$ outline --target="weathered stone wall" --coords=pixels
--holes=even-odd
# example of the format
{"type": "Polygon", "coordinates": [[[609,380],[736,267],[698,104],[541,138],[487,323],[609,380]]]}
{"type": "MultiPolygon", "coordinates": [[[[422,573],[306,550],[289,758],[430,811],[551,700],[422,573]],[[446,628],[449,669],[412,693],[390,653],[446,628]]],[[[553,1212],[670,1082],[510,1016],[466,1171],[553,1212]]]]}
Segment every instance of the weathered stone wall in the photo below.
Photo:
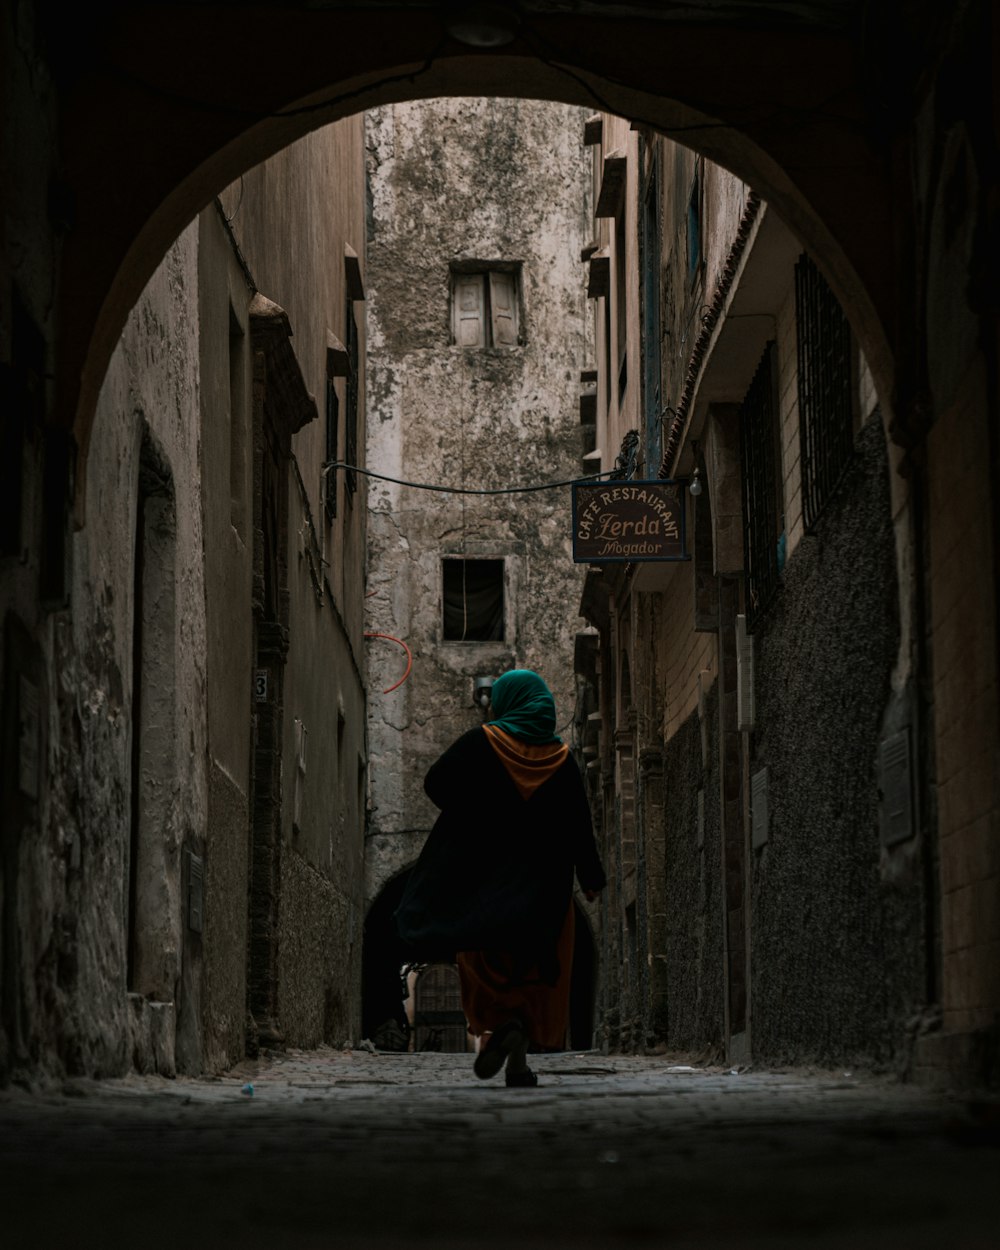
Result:
{"type": "Polygon", "coordinates": [[[756,729],[752,737],[751,774],[767,766],[770,818],[767,844],[752,853],[751,996],[753,1054],[758,1062],[807,1061],[903,1066],[907,1059],[906,1025],[924,1006],[926,990],[922,905],[924,886],[919,847],[907,844],[902,854],[910,856],[909,872],[880,873],[877,759],[898,640],[898,598],[884,431],[876,412],[858,435],[856,457],[812,538],[804,538],[783,572],[783,588],[755,632],[756,729]]]}
{"type": "Polygon", "coordinates": [[[278,1018],[285,1035],[300,1047],[360,1040],[360,903],[346,896],[346,891],[296,853],[282,859],[281,897],[282,901],[278,972],[278,1018]]]}
{"type": "Polygon", "coordinates": [[[197,301],[197,229],[191,228],[173,246],[133,312],[102,389],[88,465],[89,525],[72,539],[71,609],[53,613],[43,634],[45,682],[53,697],[44,755],[48,778],[38,826],[24,833],[16,860],[16,895],[21,903],[18,927],[4,953],[16,963],[16,981],[6,980],[8,993],[17,993],[7,1057],[10,1067],[28,1066],[36,1072],[120,1073],[130,1065],[174,1071],[174,1021],[185,990],[181,975],[185,939],[179,923],[181,849],[204,827],[206,810],[205,739],[204,599],[197,421],[199,382],[192,311],[197,301]],[[153,461],[160,473],[156,541],[170,551],[171,595],[157,618],[143,620],[145,638],[158,649],[160,669],[172,672],[172,684],[160,695],[159,715],[169,720],[176,732],[163,744],[164,758],[140,763],[158,792],[156,842],[147,841],[159,868],[150,891],[139,891],[137,921],[157,934],[157,949],[145,963],[149,996],[164,1004],[153,1022],[150,1009],[129,1011],[126,990],[130,832],[132,827],[133,635],[136,542],[141,473],[153,461]]]}
{"type": "MultiPolygon", "coordinates": [[[[581,111],[559,105],[486,99],[403,105],[375,110],[368,119],[370,353],[369,462],[373,469],[412,481],[495,489],[567,478],[580,474],[579,398],[581,369],[591,365],[579,255],[588,238],[589,178],[583,158],[581,111]],[[468,348],[452,344],[450,314],[451,265],[474,261],[520,264],[520,331],[517,346],[468,348]]],[[[428,494],[378,481],[370,493],[368,628],[402,638],[414,651],[413,674],[397,691],[382,695],[403,673],[405,658],[392,642],[370,643],[372,788],[367,871],[368,900],[402,867],[413,861],[436,813],[421,791],[426,768],[457,735],[483,720],[472,701],[474,679],[521,665],[539,670],[554,690],[560,727],[572,719],[575,700],[571,659],[581,576],[570,560],[570,490],[486,498],[428,494]],[[506,560],[506,633],[503,642],[443,642],[441,560],[448,554],[506,560]]]]}
{"type": "MultiPolygon", "coordinates": [[[[244,1054],[247,998],[247,902],[253,673],[251,371],[249,308],[254,283],[214,205],[174,245],[137,303],[104,382],[79,497],[87,499],[86,526],[71,539],[67,603],[49,601],[44,627],[21,613],[5,621],[5,673],[21,674],[4,693],[4,797],[16,794],[17,721],[37,690],[41,712],[25,741],[38,749],[38,802],[16,799],[18,820],[3,832],[3,1002],[0,1071],[105,1073],[220,1069],[244,1054]]],[[[318,501],[326,434],[318,424],[299,452],[310,487],[293,492],[289,533],[308,537],[308,559],[291,559],[293,614],[285,748],[291,777],[298,750],[295,720],[308,722],[315,759],[299,846],[288,846],[278,974],[285,977],[291,1041],[355,1033],[360,1013],[359,964],[349,946],[360,906],[365,716],[361,671],[363,494],[338,530],[315,537],[309,498],[318,501]],[[336,547],[336,591],[312,576],[336,547]]],[[[278,298],[298,309],[310,386],[323,393],[329,330],[344,334],[346,233],[363,250],[364,209],[361,119],[340,128],[340,140],[317,136],[274,168],[247,175],[242,208],[260,227],[248,249],[286,282],[278,298]],[[350,201],[353,230],[342,219],[350,201]]],[[[35,583],[60,571],[43,567],[47,537],[41,526],[41,493],[32,485],[25,507],[35,583]]],[[[288,788],[284,812],[287,842],[292,843],[293,793],[288,788]]],[[[24,289],[31,316],[35,292],[24,289]]]]}

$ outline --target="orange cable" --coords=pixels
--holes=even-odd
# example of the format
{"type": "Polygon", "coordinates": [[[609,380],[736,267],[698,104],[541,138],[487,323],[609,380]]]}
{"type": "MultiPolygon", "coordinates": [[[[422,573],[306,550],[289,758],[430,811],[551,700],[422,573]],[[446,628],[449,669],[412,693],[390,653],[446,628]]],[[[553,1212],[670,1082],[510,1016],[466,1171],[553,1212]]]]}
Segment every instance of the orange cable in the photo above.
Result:
{"type": "Polygon", "coordinates": [[[382,691],[383,694],[387,694],[395,690],[405,682],[411,673],[413,660],[412,652],[409,646],[401,639],[381,632],[365,632],[364,637],[385,639],[393,642],[402,647],[407,656],[407,662],[404,674],[395,684],[382,691]]]}

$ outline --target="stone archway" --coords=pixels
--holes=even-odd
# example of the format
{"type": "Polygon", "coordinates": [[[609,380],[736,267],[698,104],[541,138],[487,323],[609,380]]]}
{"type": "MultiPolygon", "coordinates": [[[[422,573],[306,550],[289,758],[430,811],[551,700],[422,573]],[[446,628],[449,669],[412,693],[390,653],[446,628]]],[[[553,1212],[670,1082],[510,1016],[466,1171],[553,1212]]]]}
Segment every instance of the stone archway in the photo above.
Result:
{"type": "Polygon", "coordinates": [[[315,128],[374,104],[409,98],[470,94],[550,98],[616,112],[671,134],[740,175],[766,197],[818,257],[853,323],[885,397],[894,393],[890,338],[904,293],[894,272],[893,184],[886,150],[873,141],[880,125],[864,83],[889,71],[888,46],[875,31],[859,49],[848,11],[769,11],[766,17],[749,4],[735,40],[731,15],[708,13],[696,24],[651,5],[594,4],[585,17],[540,3],[522,3],[518,35],[504,47],[474,50],[448,35],[444,8],[403,2],[393,6],[258,8],[234,13],[224,5],[107,8],[91,28],[52,36],[77,69],[62,84],[61,197],[70,226],[62,248],[59,301],[58,411],[85,450],[97,392],[128,311],[170,243],[199,209],[238,174],[315,128]]]}
{"type": "MultiPolygon", "coordinates": [[[[583,15],[547,0],[521,0],[517,35],[509,45],[477,51],[450,38],[446,5],[413,0],[374,6],[123,5],[105,0],[69,15],[38,0],[4,14],[0,54],[9,81],[5,187],[5,291],[16,285],[37,322],[46,416],[76,436],[83,470],[98,392],[128,312],[170,243],[221,187],[308,131],[376,103],[468,93],[558,99],[616,113],[673,136],[744,178],[764,196],[814,256],[844,308],[875,376],[886,426],[906,452],[919,506],[911,545],[899,555],[920,586],[912,649],[922,680],[933,690],[943,889],[945,1019],[959,1053],[976,1031],[995,1029],[998,991],[990,937],[997,915],[994,866],[988,852],[997,822],[997,603],[1000,596],[996,312],[988,275],[996,270],[996,110],[990,63],[997,19],[980,0],[957,6],[810,4],[664,6],[595,0],[583,15]]],[[[51,502],[64,508],[70,472],[53,457],[51,502]]],[[[18,586],[18,603],[34,607],[33,590],[18,586]]]]}

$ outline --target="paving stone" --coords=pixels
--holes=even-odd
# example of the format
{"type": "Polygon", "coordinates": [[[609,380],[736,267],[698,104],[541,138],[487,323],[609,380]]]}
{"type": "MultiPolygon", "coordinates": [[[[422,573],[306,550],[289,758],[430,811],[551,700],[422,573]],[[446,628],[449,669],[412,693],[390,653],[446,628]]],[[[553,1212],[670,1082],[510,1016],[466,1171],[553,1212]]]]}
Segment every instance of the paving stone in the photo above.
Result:
{"type": "Polygon", "coordinates": [[[971,1104],[871,1076],[835,1072],[669,1071],[678,1060],[571,1054],[531,1058],[542,1084],[530,1091],[474,1080],[470,1056],[376,1054],[325,1049],[268,1056],[215,1079],[132,1077],[33,1093],[10,1089],[0,1094],[0,1189],[5,1247],[30,1250],[240,1246],[242,1250],[429,1247],[439,1250],[552,1247],[821,1247],[994,1250],[1000,1207],[994,1193],[1000,1155],[996,1104],[971,1104]]]}

